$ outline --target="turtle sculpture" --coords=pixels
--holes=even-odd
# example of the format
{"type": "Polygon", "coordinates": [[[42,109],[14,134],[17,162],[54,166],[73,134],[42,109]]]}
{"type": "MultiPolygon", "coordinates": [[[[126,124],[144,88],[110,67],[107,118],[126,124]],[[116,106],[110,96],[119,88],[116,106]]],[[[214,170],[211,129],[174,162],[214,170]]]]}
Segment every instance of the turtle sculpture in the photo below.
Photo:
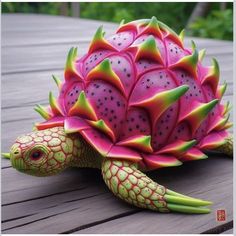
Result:
{"type": "Polygon", "coordinates": [[[122,22],[115,34],[109,37],[105,37],[102,27],[98,28],[86,54],[77,59],[77,48],[71,48],[68,54],[64,74],[66,80],[62,83],[57,77],[53,77],[59,89],[59,95],[57,99],[50,92],[49,97],[50,106],[46,107],[39,105],[34,109],[47,121],[36,124],[34,130],[29,134],[18,137],[8,153],[3,155],[10,158],[13,167],[19,171],[33,176],[48,176],[57,174],[69,167],[88,167],[101,169],[103,179],[110,190],[117,196],[125,201],[138,207],[163,212],[174,211],[188,213],[207,213],[211,210],[206,207],[210,202],[186,196],[168,189],[156,183],[143,173],[147,171],[165,167],[179,166],[185,161],[198,160],[208,158],[204,151],[211,150],[217,150],[232,156],[232,139],[226,129],[231,126],[228,112],[230,108],[229,103],[222,105],[220,101],[226,89],[226,83],[219,85],[219,67],[216,60],[212,59],[212,66],[205,66],[201,63],[206,50],[197,51],[194,42],[190,48],[183,47],[183,31],[178,35],[166,25],[153,17],[126,23],[122,22]]]}

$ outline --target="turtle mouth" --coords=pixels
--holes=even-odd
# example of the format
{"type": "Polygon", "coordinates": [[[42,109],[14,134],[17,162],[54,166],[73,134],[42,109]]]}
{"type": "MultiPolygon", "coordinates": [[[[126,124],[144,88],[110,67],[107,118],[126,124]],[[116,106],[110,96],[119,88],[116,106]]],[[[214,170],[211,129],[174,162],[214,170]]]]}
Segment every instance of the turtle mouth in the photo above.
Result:
{"type": "Polygon", "coordinates": [[[11,155],[11,159],[10,157],[12,167],[20,171],[21,170],[25,170],[27,169],[26,164],[25,164],[23,159],[21,158],[15,158],[15,157],[11,155]]]}

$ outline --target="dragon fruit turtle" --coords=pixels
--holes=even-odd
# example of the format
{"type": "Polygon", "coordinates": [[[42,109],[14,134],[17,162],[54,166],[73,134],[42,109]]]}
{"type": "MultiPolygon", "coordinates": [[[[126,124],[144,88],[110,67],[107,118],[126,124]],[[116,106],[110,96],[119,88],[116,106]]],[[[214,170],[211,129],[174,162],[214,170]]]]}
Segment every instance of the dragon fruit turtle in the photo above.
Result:
{"type": "Polygon", "coordinates": [[[219,67],[216,60],[212,59],[212,66],[207,67],[202,65],[204,50],[197,52],[194,42],[191,49],[183,47],[183,31],[179,36],[166,25],[153,18],[134,21],[126,24],[122,23],[115,34],[105,39],[102,27],[98,28],[91,43],[87,54],[77,60],[77,48],[71,48],[68,54],[65,70],[65,80],[63,84],[57,77],[53,77],[59,89],[59,97],[55,98],[50,92],[49,97],[50,107],[36,106],[35,110],[47,121],[35,125],[35,131],[17,138],[9,153],[3,155],[10,158],[13,167],[24,173],[37,176],[47,176],[56,174],[71,166],[100,168],[105,182],[109,189],[118,197],[135,206],[162,212],[175,211],[189,213],[207,213],[211,210],[206,207],[210,202],[186,196],[168,189],[156,183],[146,176],[144,172],[164,167],[168,167],[181,165],[185,161],[207,159],[206,150],[217,150],[232,156],[232,139],[226,129],[232,125],[228,121],[229,104],[223,105],[220,101],[226,89],[226,84],[219,86],[219,67]]]}

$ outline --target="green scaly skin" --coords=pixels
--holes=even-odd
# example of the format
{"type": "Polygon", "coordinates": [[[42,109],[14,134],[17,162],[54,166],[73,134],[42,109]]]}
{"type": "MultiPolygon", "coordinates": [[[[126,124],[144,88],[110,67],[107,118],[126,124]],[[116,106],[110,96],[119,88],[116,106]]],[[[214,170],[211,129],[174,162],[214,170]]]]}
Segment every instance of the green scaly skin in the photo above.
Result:
{"type": "MultiPolygon", "coordinates": [[[[39,176],[48,176],[57,174],[69,167],[84,167],[97,168],[101,169],[103,178],[108,187],[116,196],[129,203],[138,207],[161,212],[166,212],[173,211],[187,213],[209,213],[210,209],[203,207],[212,203],[205,201],[189,197],[170,190],[156,183],[139,170],[138,164],[122,160],[105,158],[98,153],[88,144],[84,140],[79,134],[66,134],[63,127],[54,127],[56,128],[47,129],[40,131],[35,131],[23,136],[18,137],[8,153],[3,154],[3,156],[10,159],[13,167],[19,171],[30,175],[39,176]]],[[[227,143],[220,149],[228,154],[232,154],[232,139],[229,139],[227,143]]]]}
{"type": "Polygon", "coordinates": [[[67,168],[72,166],[79,167],[101,168],[101,158],[97,158],[97,152],[88,146],[82,138],[77,134],[73,134],[67,135],[62,127],[55,127],[55,128],[38,131],[33,132],[23,136],[18,137],[13,145],[10,150],[10,158],[13,168],[15,168],[19,171],[28,174],[36,176],[47,176],[54,175],[61,172],[67,168]],[[34,158],[33,154],[38,154],[40,151],[40,158],[34,158]]]}
{"type": "Polygon", "coordinates": [[[218,148],[216,150],[227,155],[231,157],[233,157],[233,137],[231,136],[227,138],[225,144],[222,145],[218,148]]]}

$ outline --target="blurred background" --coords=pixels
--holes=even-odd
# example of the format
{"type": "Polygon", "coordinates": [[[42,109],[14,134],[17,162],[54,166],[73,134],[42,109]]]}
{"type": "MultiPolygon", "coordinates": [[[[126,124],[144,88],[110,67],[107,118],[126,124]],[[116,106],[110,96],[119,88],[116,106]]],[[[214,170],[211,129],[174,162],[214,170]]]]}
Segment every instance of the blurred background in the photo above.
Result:
{"type": "Polygon", "coordinates": [[[6,2],[2,4],[2,13],[34,13],[69,16],[115,22],[120,22],[123,18],[127,22],[133,20],[143,18],[150,18],[151,16],[155,16],[175,30],[176,32],[180,32],[184,28],[186,28],[186,35],[199,37],[220,39],[229,40],[233,40],[233,3],[219,2],[215,3],[203,2],[200,3],[194,2],[169,3],[147,2],[130,3],[126,2],[121,3],[117,2],[107,3],[95,2],[87,3],[85,2],[81,3],[59,2],[61,3],[46,2],[42,3],[32,2],[6,2]]]}

